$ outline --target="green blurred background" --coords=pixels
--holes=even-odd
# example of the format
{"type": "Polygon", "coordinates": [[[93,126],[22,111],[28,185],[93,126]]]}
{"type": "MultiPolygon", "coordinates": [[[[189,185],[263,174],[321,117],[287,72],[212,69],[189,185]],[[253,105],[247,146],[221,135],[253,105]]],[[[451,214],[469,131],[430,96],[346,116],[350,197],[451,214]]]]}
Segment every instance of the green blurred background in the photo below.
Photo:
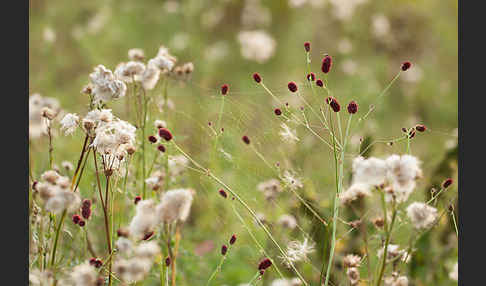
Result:
{"type": "MultiPolygon", "coordinates": [[[[230,161],[220,156],[214,170],[245,197],[257,211],[264,213],[268,221],[275,222],[281,213],[291,213],[298,217],[299,224],[316,241],[318,251],[311,256],[314,267],[320,269],[323,257],[321,252],[326,234],[291,194],[284,194],[277,204],[265,202],[255,185],[272,177],[272,171],[252,152],[240,142],[241,135],[247,134],[268,161],[296,171],[304,180],[305,188],[299,191],[325,217],[330,217],[334,186],[332,152],[303,128],[296,128],[300,141],[294,145],[282,142],[278,136],[280,121],[275,118],[271,97],[251,80],[251,73],[258,71],[266,84],[277,96],[293,101],[286,83],[293,80],[312,105],[322,104],[324,97],[316,99],[305,84],[306,67],[303,42],[311,41],[312,70],[321,78],[320,61],[324,54],[333,56],[333,68],[328,78],[330,88],[343,106],[352,99],[360,104],[360,115],[365,114],[370,104],[376,104],[376,109],[363,126],[354,132],[347,160],[357,156],[360,136],[368,142],[401,137],[401,128],[423,123],[428,127],[428,132],[417,135],[412,144],[412,153],[423,161],[424,177],[411,200],[426,198],[430,188],[449,176],[456,178],[457,152],[458,63],[457,59],[458,47],[457,1],[441,0],[418,1],[414,0],[376,1],[366,0],[238,1],[227,0],[215,1],[167,1],[155,0],[85,1],[38,0],[30,2],[29,45],[29,92],[59,99],[63,111],[83,114],[87,112],[88,98],[79,92],[88,81],[88,75],[96,65],[102,64],[113,70],[119,62],[127,61],[127,51],[132,48],[142,48],[147,58],[154,58],[160,45],[166,45],[180,62],[194,62],[195,69],[190,82],[172,82],[169,88],[169,96],[176,108],[169,112],[168,124],[186,151],[202,162],[207,162],[212,145],[207,122],[216,122],[220,105],[219,87],[224,83],[231,85],[223,119],[224,134],[222,148],[234,158],[230,161]],[[242,58],[237,34],[249,30],[264,30],[276,40],[275,52],[266,62],[260,63],[242,58]],[[409,59],[414,67],[401,75],[381,101],[376,102],[377,96],[397,73],[401,63],[409,59]]],[[[178,266],[179,285],[202,285],[219,261],[219,247],[233,232],[241,235],[215,284],[236,285],[250,281],[261,255],[233,213],[230,206],[216,195],[217,186],[204,177],[189,171],[178,183],[178,187],[193,187],[197,192],[190,220],[184,229],[181,256],[178,266]],[[216,247],[203,256],[194,254],[195,247],[209,239],[216,247]]],[[[455,285],[448,279],[448,271],[457,258],[457,245],[450,222],[446,219],[434,233],[419,242],[420,252],[406,268],[413,285],[455,285]]],[[[67,160],[74,163],[81,147],[82,135],[80,131],[71,137],[54,137],[55,163],[67,160]]],[[[42,138],[32,142],[33,171],[37,176],[48,167],[47,140],[42,138]]],[[[366,154],[381,157],[394,153],[404,153],[404,144],[377,143],[366,154]]],[[[298,230],[288,233],[274,228],[281,243],[303,237],[298,230]]],[[[80,187],[84,197],[94,196],[89,175],[80,187]]],[[[318,274],[307,264],[298,267],[314,283],[318,274]]],[[[337,255],[356,250],[344,238],[337,255]]],[[[270,253],[278,254],[255,226],[258,238],[267,245],[270,253]]],[[[408,243],[408,232],[397,234],[395,244],[408,243]]],[[[335,285],[346,285],[344,274],[335,273],[335,285]]],[[[123,119],[123,104],[117,103],[110,106],[123,119]]],[[[119,223],[125,225],[134,214],[131,210],[119,223]]],[[[158,285],[154,274],[144,285],[158,285]]],[[[268,273],[265,283],[276,277],[275,273],[268,273]]],[[[345,212],[342,217],[351,220],[357,218],[345,212]]],[[[154,109],[150,120],[161,118],[154,109]]],[[[138,193],[136,183],[128,198],[138,193]]],[[[103,236],[99,235],[99,247],[103,247],[103,236]]],[[[158,97],[160,86],[151,93],[158,97]]],[[[347,178],[351,170],[347,161],[347,178]]],[[[340,231],[341,235],[347,231],[344,227],[340,231]]],[[[311,117],[314,124],[319,122],[311,117]]]]}

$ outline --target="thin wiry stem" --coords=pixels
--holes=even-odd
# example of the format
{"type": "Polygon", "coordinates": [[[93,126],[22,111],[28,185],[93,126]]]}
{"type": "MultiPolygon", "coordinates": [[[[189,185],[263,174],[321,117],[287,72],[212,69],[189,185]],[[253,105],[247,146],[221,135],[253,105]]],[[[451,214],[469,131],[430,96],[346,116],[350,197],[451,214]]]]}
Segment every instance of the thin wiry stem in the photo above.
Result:
{"type": "MultiPolygon", "coordinates": [[[[206,171],[207,175],[210,177],[227,190],[235,197],[237,201],[245,207],[245,208],[252,216],[257,222],[280,252],[282,256],[287,257],[285,252],[276,241],[265,225],[259,220],[257,215],[241,197],[230,187],[213,174],[207,169],[203,167],[193,159],[189,156],[174,142],[173,143],[174,147],[191,161],[195,165],[206,171]]],[[[291,265],[292,269],[294,270],[301,281],[307,286],[308,284],[302,276],[295,267],[294,265],[291,265]]]]}

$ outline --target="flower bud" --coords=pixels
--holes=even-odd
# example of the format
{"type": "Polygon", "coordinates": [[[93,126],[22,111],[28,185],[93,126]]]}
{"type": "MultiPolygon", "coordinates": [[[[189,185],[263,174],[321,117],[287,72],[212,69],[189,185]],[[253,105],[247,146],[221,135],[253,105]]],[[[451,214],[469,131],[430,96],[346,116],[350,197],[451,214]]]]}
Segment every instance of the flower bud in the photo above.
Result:
{"type": "Polygon", "coordinates": [[[233,245],[236,241],[236,239],[237,239],[235,234],[233,234],[230,239],[229,243],[231,244],[229,245],[233,245]]]}
{"type": "Polygon", "coordinates": [[[275,115],[280,116],[282,113],[281,109],[277,108],[274,110],[275,115]]]}
{"type": "Polygon", "coordinates": [[[166,141],[170,141],[172,139],[172,135],[170,131],[166,128],[160,128],[159,131],[159,135],[160,137],[165,139],[166,141]]]}
{"type": "Polygon", "coordinates": [[[321,69],[323,73],[327,74],[330,70],[332,65],[332,58],[328,55],[327,55],[323,58],[322,62],[322,66],[321,69]]]}
{"type": "Polygon", "coordinates": [[[229,86],[227,84],[223,84],[225,85],[222,85],[221,90],[222,95],[226,95],[229,89],[229,86]]]}
{"type": "Polygon", "coordinates": [[[271,260],[268,258],[263,259],[259,264],[258,269],[259,270],[264,270],[270,267],[272,264],[271,260]]]}
{"type": "Polygon", "coordinates": [[[449,187],[453,182],[453,179],[451,178],[446,179],[442,184],[442,187],[445,189],[449,187]]]}
{"type": "Polygon", "coordinates": [[[317,86],[322,87],[323,87],[323,81],[321,79],[317,79],[316,84],[317,86]]]}
{"type": "Polygon", "coordinates": [[[228,248],[226,245],[223,245],[221,249],[221,253],[222,255],[226,255],[228,248]]]}
{"type": "Polygon", "coordinates": [[[260,83],[262,80],[261,76],[257,73],[254,73],[253,75],[253,79],[258,83],[260,83]]]}
{"type": "Polygon", "coordinates": [[[134,204],[138,204],[139,201],[141,201],[141,196],[136,196],[134,199],[134,204]]]}
{"type": "Polygon", "coordinates": [[[156,148],[161,152],[164,153],[166,150],[165,146],[161,144],[156,148]]]}
{"type": "Polygon", "coordinates": [[[401,68],[402,71],[407,71],[411,66],[412,65],[411,62],[407,61],[406,61],[402,63],[401,68]]]}
{"type": "Polygon", "coordinates": [[[157,142],[157,138],[155,136],[151,135],[148,137],[148,140],[152,143],[156,143],[157,142]]]}
{"type": "Polygon", "coordinates": [[[296,83],[294,82],[289,82],[288,85],[288,89],[292,92],[296,92],[298,88],[297,87],[296,83]]]}
{"type": "Polygon", "coordinates": [[[358,104],[354,101],[352,101],[348,104],[347,109],[350,114],[354,114],[357,113],[358,109],[358,104]]]}
{"type": "Polygon", "coordinates": [[[426,126],[422,124],[417,124],[415,127],[416,130],[420,132],[425,132],[426,130],[426,126]]]}
{"type": "Polygon", "coordinates": [[[221,189],[218,191],[219,193],[223,198],[227,198],[227,193],[222,189],[221,189]]]}
{"type": "Polygon", "coordinates": [[[310,52],[310,42],[306,42],[305,41],[304,46],[306,52],[310,52]]]}
{"type": "Polygon", "coordinates": [[[248,145],[249,143],[250,145],[250,140],[248,136],[244,135],[242,138],[243,142],[248,145]]]}

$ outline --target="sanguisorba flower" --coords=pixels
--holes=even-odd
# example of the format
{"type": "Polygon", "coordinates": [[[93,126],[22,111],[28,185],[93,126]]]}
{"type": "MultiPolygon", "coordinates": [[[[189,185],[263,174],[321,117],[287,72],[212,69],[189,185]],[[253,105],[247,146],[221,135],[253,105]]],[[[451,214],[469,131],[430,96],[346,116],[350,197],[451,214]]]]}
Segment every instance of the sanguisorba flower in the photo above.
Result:
{"type": "Polygon", "coordinates": [[[414,227],[418,229],[424,229],[428,228],[433,225],[437,217],[437,209],[424,203],[419,202],[415,202],[410,204],[407,208],[407,215],[410,219],[414,227]]]}

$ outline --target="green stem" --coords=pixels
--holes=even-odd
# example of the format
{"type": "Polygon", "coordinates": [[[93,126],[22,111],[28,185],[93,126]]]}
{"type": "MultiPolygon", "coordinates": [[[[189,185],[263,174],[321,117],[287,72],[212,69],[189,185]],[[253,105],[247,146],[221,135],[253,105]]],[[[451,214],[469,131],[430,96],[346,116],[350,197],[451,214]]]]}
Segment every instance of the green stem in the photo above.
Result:
{"type": "MultiPolygon", "coordinates": [[[[382,262],[379,273],[378,278],[376,282],[376,286],[379,286],[381,283],[386,265],[386,263],[387,253],[392,231],[396,216],[397,211],[395,207],[395,204],[393,204],[393,211],[392,218],[389,229],[386,230],[386,236],[385,245],[384,249],[382,262]]],[[[386,218],[386,214],[385,212],[385,216],[386,218]]]]}

